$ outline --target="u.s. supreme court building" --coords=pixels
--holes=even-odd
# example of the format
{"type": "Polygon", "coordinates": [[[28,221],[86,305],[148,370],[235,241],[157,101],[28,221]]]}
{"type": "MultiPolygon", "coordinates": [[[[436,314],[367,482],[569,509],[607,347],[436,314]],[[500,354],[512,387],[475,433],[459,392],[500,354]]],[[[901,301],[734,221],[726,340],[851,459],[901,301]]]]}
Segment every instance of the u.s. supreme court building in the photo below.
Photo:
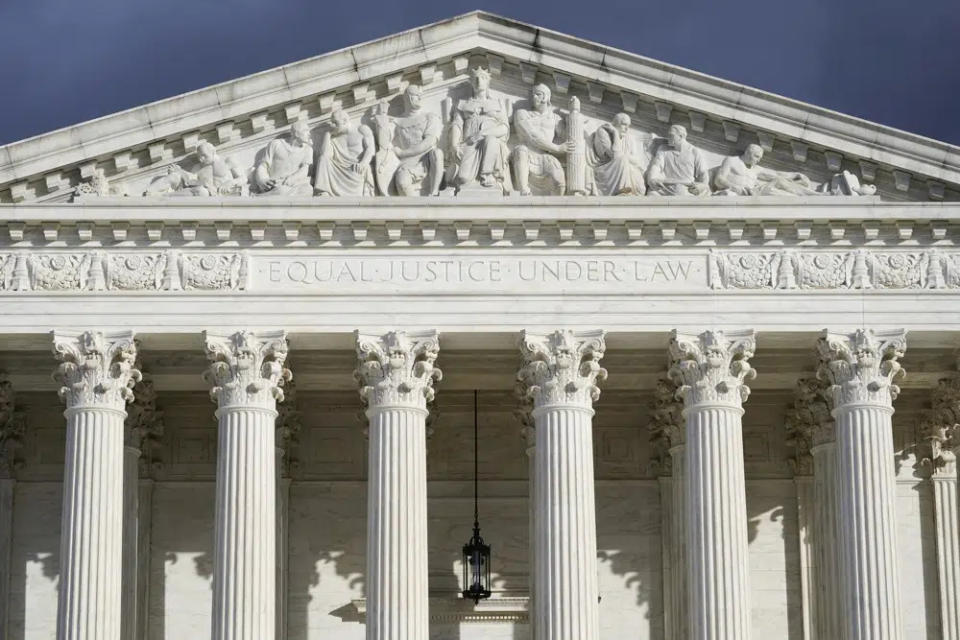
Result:
{"type": "Polygon", "coordinates": [[[960,444],[960,148],[490,14],[473,13],[0,147],[0,637],[11,640],[907,640],[960,640],[960,527],[955,460],[960,444]],[[475,412],[480,527],[491,552],[488,599],[464,598],[463,548],[473,531],[475,412]]]}

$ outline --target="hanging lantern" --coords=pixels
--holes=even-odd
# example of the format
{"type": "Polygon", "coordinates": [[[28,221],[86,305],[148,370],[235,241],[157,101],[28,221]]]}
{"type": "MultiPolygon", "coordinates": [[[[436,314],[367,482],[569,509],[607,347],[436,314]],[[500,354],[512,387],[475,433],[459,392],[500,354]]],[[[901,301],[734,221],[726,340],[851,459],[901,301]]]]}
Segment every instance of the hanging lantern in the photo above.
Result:
{"type": "Polygon", "coordinates": [[[478,391],[474,391],[474,487],[475,507],[474,514],[473,535],[467,544],[463,546],[463,585],[462,598],[471,599],[476,603],[491,596],[490,583],[490,569],[491,549],[490,545],[485,544],[480,532],[478,508],[478,391]]]}

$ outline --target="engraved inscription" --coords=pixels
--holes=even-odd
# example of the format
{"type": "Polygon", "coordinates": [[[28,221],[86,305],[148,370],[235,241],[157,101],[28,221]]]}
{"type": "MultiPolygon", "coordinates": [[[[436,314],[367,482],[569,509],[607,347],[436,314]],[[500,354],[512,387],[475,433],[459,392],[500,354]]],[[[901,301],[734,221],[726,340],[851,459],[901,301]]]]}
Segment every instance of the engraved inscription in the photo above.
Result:
{"type": "Polygon", "coordinates": [[[256,281],[264,288],[307,288],[325,292],[381,289],[390,290],[466,291],[482,293],[534,287],[534,291],[612,291],[635,292],[647,289],[703,289],[706,285],[706,266],[704,258],[687,256],[613,257],[572,257],[550,258],[484,256],[407,258],[356,258],[336,259],[304,257],[267,259],[257,266],[256,281]]]}

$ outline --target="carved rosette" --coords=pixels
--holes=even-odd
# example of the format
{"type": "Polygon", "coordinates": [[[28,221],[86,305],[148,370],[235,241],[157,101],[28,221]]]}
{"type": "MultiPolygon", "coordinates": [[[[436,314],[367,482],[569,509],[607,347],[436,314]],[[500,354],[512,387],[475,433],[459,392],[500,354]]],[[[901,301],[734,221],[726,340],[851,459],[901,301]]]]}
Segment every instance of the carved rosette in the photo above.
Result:
{"type": "Polygon", "coordinates": [[[151,375],[142,371],[142,379],[132,388],[133,399],[127,408],[127,417],[125,421],[126,444],[140,450],[139,465],[139,477],[154,477],[164,468],[161,452],[164,430],[163,413],[157,408],[154,384],[151,375]]]}
{"type": "Polygon", "coordinates": [[[960,452],[960,375],[941,379],[932,393],[930,408],[923,412],[919,425],[919,434],[922,441],[919,454],[919,465],[930,474],[956,475],[956,460],[960,452]]]}
{"type": "Polygon", "coordinates": [[[299,464],[296,452],[299,442],[299,434],[302,428],[301,413],[297,408],[297,400],[296,385],[292,379],[284,385],[284,400],[277,404],[276,437],[276,447],[282,456],[279,470],[282,477],[290,477],[292,472],[296,470],[299,464]]]}
{"type": "Polygon", "coordinates": [[[126,403],[134,399],[132,388],[142,377],[136,366],[136,347],[133,331],[106,333],[96,331],[74,332],[54,331],[53,336],[53,351],[60,363],[52,377],[61,386],[58,393],[69,409],[99,407],[123,410],[126,403]]]}
{"type": "Polygon", "coordinates": [[[548,334],[540,334],[524,331],[521,335],[520,346],[523,363],[517,375],[518,394],[533,402],[523,405],[533,413],[543,408],[554,406],[576,406],[592,411],[592,403],[600,398],[600,390],[598,384],[607,378],[607,371],[599,365],[605,350],[605,332],[601,330],[585,331],[558,330],[548,334]]]}
{"type": "Polygon", "coordinates": [[[685,424],[682,414],[683,404],[677,396],[677,386],[674,381],[664,378],[657,381],[654,391],[654,396],[650,404],[650,420],[647,426],[653,451],[651,458],[652,472],[670,476],[672,470],[672,457],[669,451],[675,447],[682,446],[685,442],[685,424]]]}
{"type": "Polygon", "coordinates": [[[851,333],[836,333],[825,330],[817,345],[820,361],[817,376],[829,382],[831,398],[835,409],[849,405],[866,404],[890,408],[900,390],[894,381],[904,373],[899,361],[906,351],[906,330],[879,332],[869,329],[858,329],[851,333]]]}
{"type": "Polygon", "coordinates": [[[286,331],[255,332],[244,330],[231,334],[219,334],[204,332],[205,351],[211,363],[204,375],[204,380],[211,385],[210,395],[220,408],[239,407],[254,407],[274,410],[277,403],[284,399],[283,385],[293,377],[291,371],[284,367],[288,351],[286,331]]]}
{"type": "Polygon", "coordinates": [[[23,460],[20,453],[22,448],[25,429],[24,411],[16,405],[14,389],[12,383],[5,372],[0,372],[0,479],[15,477],[16,472],[23,466],[23,460]]]}
{"type": "Polygon", "coordinates": [[[823,380],[816,378],[803,378],[798,381],[793,405],[786,415],[787,444],[794,449],[790,461],[795,475],[811,475],[813,471],[812,448],[835,440],[835,425],[831,415],[831,408],[829,402],[829,385],[823,380]]]}
{"type": "Polygon", "coordinates": [[[739,409],[749,396],[750,390],[744,381],[756,377],[756,371],[749,365],[749,359],[753,356],[756,344],[754,330],[730,332],[726,333],[720,330],[709,330],[696,335],[679,333],[675,329],[671,335],[669,349],[671,364],[668,375],[678,385],[677,396],[683,399],[686,409],[702,405],[721,405],[739,409]]]}
{"type": "Polygon", "coordinates": [[[434,365],[439,353],[439,334],[434,330],[421,332],[392,331],[381,335],[355,333],[358,364],[353,376],[358,382],[361,399],[367,412],[375,408],[411,408],[425,410],[435,397],[435,384],[442,379],[442,371],[434,365]]]}

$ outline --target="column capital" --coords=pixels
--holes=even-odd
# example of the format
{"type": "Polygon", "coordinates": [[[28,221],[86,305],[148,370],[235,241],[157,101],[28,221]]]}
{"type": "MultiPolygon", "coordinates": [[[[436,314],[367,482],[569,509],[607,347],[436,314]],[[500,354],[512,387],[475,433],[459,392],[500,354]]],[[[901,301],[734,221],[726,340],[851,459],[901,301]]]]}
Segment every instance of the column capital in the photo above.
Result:
{"type": "Polygon", "coordinates": [[[831,414],[829,391],[829,384],[824,380],[813,377],[799,378],[794,394],[793,406],[787,411],[786,420],[787,444],[795,448],[791,461],[795,475],[811,475],[813,471],[812,450],[817,447],[835,441],[835,424],[831,414]]]}
{"type": "Polygon", "coordinates": [[[302,413],[297,409],[296,386],[294,381],[290,380],[285,386],[284,400],[277,405],[278,416],[276,422],[276,447],[283,457],[280,463],[280,475],[285,478],[291,477],[291,473],[297,470],[299,466],[299,461],[297,455],[297,448],[299,444],[299,434],[302,429],[302,413]]]}
{"type": "Polygon", "coordinates": [[[834,332],[825,329],[817,343],[820,362],[817,375],[829,382],[834,411],[847,405],[864,404],[892,408],[892,402],[901,391],[894,381],[904,373],[899,361],[906,351],[906,331],[902,329],[889,331],[875,331],[871,329],[858,329],[850,333],[834,332]]]}
{"type": "Polygon", "coordinates": [[[150,374],[142,371],[142,379],[132,388],[133,398],[127,408],[127,417],[125,421],[125,435],[126,445],[140,450],[139,467],[140,478],[155,477],[163,468],[163,462],[160,454],[162,437],[164,432],[163,413],[157,408],[154,384],[150,374]]]}
{"type": "Polygon", "coordinates": [[[930,408],[922,412],[919,424],[919,434],[923,442],[919,447],[919,466],[934,477],[951,477],[957,475],[956,463],[960,450],[960,374],[947,378],[941,379],[931,395],[930,408]]]}
{"type": "Polygon", "coordinates": [[[220,408],[237,407],[251,407],[275,409],[275,402],[284,400],[282,385],[293,377],[290,370],[284,367],[288,351],[286,332],[281,330],[260,332],[243,330],[230,334],[223,334],[205,331],[203,335],[206,354],[211,363],[202,378],[211,386],[210,397],[220,408]]]}
{"type": "Polygon", "coordinates": [[[0,372],[0,479],[13,478],[18,470],[22,467],[23,461],[19,451],[23,445],[23,438],[25,430],[25,412],[16,402],[14,388],[6,372],[0,372]]]}
{"type": "Polygon", "coordinates": [[[520,347],[523,363],[517,374],[518,393],[528,401],[524,405],[532,411],[554,405],[573,405],[592,410],[592,403],[600,398],[600,390],[597,384],[607,378],[607,371],[599,365],[605,350],[605,332],[601,330],[581,331],[557,330],[546,334],[523,331],[520,337],[520,347]]]}
{"type": "Polygon", "coordinates": [[[439,333],[435,330],[425,331],[391,331],[384,334],[371,334],[355,333],[358,364],[353,376],[358,382],[361,399],[367,409],[384,406],[398,406],[426,410],[426,405],[434,400],[435,394],[435,383],[442,379],[442,371],[434,365],[439,353],[439,333]]]}
{"type": "Polygon", "coordinates": [[[683,399],[686,409],[701,405],[722,405],[739,409],[749,396],[750,390],[744,381],[756,377],[756,371],[749,365],[749,359],[753,356],[756,345],[754,330],[742,330],[726,332],[719,330],[708,330],[697,335],[684,333],[674,330],[671,334],[669,349],[671,364],[668,376],[678,384],[678,396],[683,399]]]}
{"type": "Polygon", "coordinates": [[[685,445],[685,422],[682,415],[683,403],[677,396],[678,388],[675,382],[667,378],[662,378],[657,381],[654,391],[654,395],[649,407],[649,421],[647,427],[653,448],[652,465],[658,473],[669,475],[672,473],[672,457],[670,450],[685,445]]]}
{"type": "Polygon", "coordinates": [[[53,331],[53,353],[60,362],[52,377],[61,386],[57,393],[66,404],[68,409],[79,408],[100,407],[122,411],[126,403],[133,399],[132,387],[142,378],[135,366],[137,350],[133,331],[108,332],[92,331],[53,331]]]}

